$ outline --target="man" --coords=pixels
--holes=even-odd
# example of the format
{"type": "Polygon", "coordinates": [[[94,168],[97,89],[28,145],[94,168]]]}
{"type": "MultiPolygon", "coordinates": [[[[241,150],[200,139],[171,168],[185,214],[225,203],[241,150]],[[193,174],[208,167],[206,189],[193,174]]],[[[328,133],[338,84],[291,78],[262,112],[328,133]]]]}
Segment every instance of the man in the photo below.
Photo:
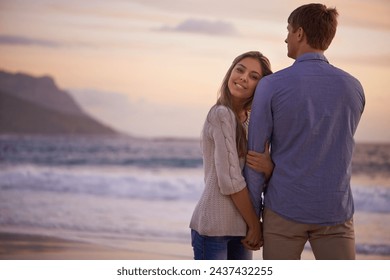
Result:
{"type": "Polygon", "coordinates": [[[309,241],[316,259],[355,259],[355,242],[353,221],[354,205],[350,186],[351,170],[351,161],[354,148],[354,135],[365,105],[364,91],[359,81],[347,73],[329,64],[324,55],[336,32],[338,11],[321,4],[309,4],[296,8],[288,18],[288,34],[286,40],[289,58],[295,59],[293,65],[274,74],[263,78],[257,87],[252,108],[248,140],[249,150],[262,151],[267,141],[271,142],[271,153],[275,166],[272,176],[265,189],[264,177],[247,166],[244,171],[254,205],[259,215],[262,210],[264,245],[263,259],[300,259],[305,243],[309,241]],[[262,194],[264,190],[264,211],[262,207],[262,194]]]}

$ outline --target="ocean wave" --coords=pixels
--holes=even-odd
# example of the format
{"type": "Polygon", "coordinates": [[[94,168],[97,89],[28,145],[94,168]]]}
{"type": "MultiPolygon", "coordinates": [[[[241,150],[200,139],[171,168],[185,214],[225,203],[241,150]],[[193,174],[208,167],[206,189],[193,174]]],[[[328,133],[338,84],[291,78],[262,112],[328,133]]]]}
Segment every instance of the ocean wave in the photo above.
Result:
{"type": "Polygon", "coordinates": [[[131,198],[169,200],[193,200],[198,198],[203,187],[203,180],[200,169],[188,171],[181,169],[171,170],[163,169],[146,170],[134,168],[130,169],[123,168],[119,170],[101,168],[89,169],[58,168],[40,167],[28,165],[0,169],[0,191],[9,189],[23,191],[46,192],[51,192],[94,195],[99,196],[131,198]]]}
{"type": "Polygon", "coordinates": [[[386,256],[390,256],[390,245],[386,244],[356,244],[356,253],[360,254],[364,254],[369,255],[369,254],[386,256]]]}
{"type": "Polygon", "coordinates": [[[383,189],[379,186],[375,186],[363,187],[357,186],[352,188],[354,199],[355,210],[359,211],[381,213],[390,213],[390,189],[385,187],[383,189]]]}
{"type": "MultiPolygon", "coordinates": [[[[184,200],[197,201],[203,190],[204,186],[202,169],[166,168],[147,169],[137,168],[83,168],[43,167],[31,165],[0,168],[0,190],[11,190],[42,192],[51,192],[110,197],[116,197],[151,200],[184,200]]],[[[352,186],[354,198],[355,210],[359,211],[379,213],[390,213],[390,188],[378,186],[352,186]]]]}
{"type": "MultiPolygon", "coordinates": [[[[0,135],[0,163],[13,166],[29,164],[43,166],[69,166],[73,167],[98,166],[116,166],[150,168],[197,168],[202,166],[202,159],[200,143],[198,139],[191,140],[175,139],[143,139],[124,137],[84,137],[12,136],[0,135]]],[[[361,144],[357,143],[352,163],[352,170],[354,174],[361,174],[373,177],[377,176],[390,179],[390,144],[361,144]]]]}
{"type": "Polygon", "coordinates": [[[202,160],[199,141],[167,140],[162,140],[118,138],[85,138],[75,137],[61,138],[39,137],[0,137],[0,163],[11,165],[31,164],[45,166],[133,166],[147,168],[167,167],[178,168],[194,168],[202,166],[202,160]]]}

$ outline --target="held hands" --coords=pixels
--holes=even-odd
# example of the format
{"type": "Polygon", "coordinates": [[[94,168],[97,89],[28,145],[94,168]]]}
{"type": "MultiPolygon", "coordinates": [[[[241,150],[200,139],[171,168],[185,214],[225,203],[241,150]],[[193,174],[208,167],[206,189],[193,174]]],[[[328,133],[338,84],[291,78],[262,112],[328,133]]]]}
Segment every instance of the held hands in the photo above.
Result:
{"type": "Polygon", "coordinates": [[[230,196],[234,204],[235,205],[245,221],[247,225],[247,230],[245,238],[241,240],[242,244],[247,248],[251,250],[259,250],[263,243],[262,238],[262,228],[260,223],[259,218],[256,214],[253,206],[250,199],[249,192],[247,186],[245,188],[238,192],[231,194],[230,196]]]}
{"type": "Polygon", "coordinates": [[[245,238],[241,241],[243,244],[247,249],[255,251],[260,249],[263,245],[262,222],[261,224],[260,220],[255,227],[251,228],[248,228],[247,234],[245,238]]]}
{"type": "Polygon", "coordinates": [[[251,168],[260,173],[263,173],[265,177],[266,181],[268,181],[272,174],[274,168],[274,164],[271,158],[270,153],[270,145],[268,141],[267,141],[265,145],[265,149],[264,153],[261,153],[253,151],[248,151],[248,153],[246,159],[246,164],[251,168]]]}

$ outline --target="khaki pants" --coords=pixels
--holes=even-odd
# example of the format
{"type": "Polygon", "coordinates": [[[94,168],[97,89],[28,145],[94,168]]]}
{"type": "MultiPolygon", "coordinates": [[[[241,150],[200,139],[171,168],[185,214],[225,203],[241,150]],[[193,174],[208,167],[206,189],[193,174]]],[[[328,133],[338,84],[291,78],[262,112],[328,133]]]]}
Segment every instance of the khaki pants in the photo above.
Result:
{"type": "Polygon", "coordinates": [[[268,260],[296,260],[301,258],[301,254],[304,248],[305,243],[309,241],[316,259],[325,260],[348,260],[355,259],[355,241],[353,219],[341,224],[331,226],[327,226],[308,224],[304,224],[285,219],[271,210],[266,208],[263,213],[263,234],[264,240],[263,255],[263,259],[268,260]]]}

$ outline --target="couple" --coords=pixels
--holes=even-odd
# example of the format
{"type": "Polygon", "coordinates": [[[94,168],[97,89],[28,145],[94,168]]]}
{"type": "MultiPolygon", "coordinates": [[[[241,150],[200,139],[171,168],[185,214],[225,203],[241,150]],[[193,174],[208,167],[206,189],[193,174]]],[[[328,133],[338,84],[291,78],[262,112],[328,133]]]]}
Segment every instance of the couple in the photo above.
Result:
{"type": "Polygon", "coordinates": [[[309,241],[316,259],[355,259],[355,244],[353,220],[354,207],[350,184],[352,155],[354,147],[354,135],[365,105],[364,93],[360,82],[347,73],[329,64],[324,55],[336,32],[338,12],[321,4],[309,4],[296,8],[288,18],[288,34],[286,40],[289,58],[296,59],[292,66],[272,74],[268,59],[260,53],[255,51],[244,53],[234,60],[223,81],[217,103],[209,111],[202,131],[202,145],[205,176],[205,189],[194,211],[190,224],[194,259],[252,259],[252,250],[258,250],[263,245],[263,259],[300,259],[305,243],[309,241]]]}

